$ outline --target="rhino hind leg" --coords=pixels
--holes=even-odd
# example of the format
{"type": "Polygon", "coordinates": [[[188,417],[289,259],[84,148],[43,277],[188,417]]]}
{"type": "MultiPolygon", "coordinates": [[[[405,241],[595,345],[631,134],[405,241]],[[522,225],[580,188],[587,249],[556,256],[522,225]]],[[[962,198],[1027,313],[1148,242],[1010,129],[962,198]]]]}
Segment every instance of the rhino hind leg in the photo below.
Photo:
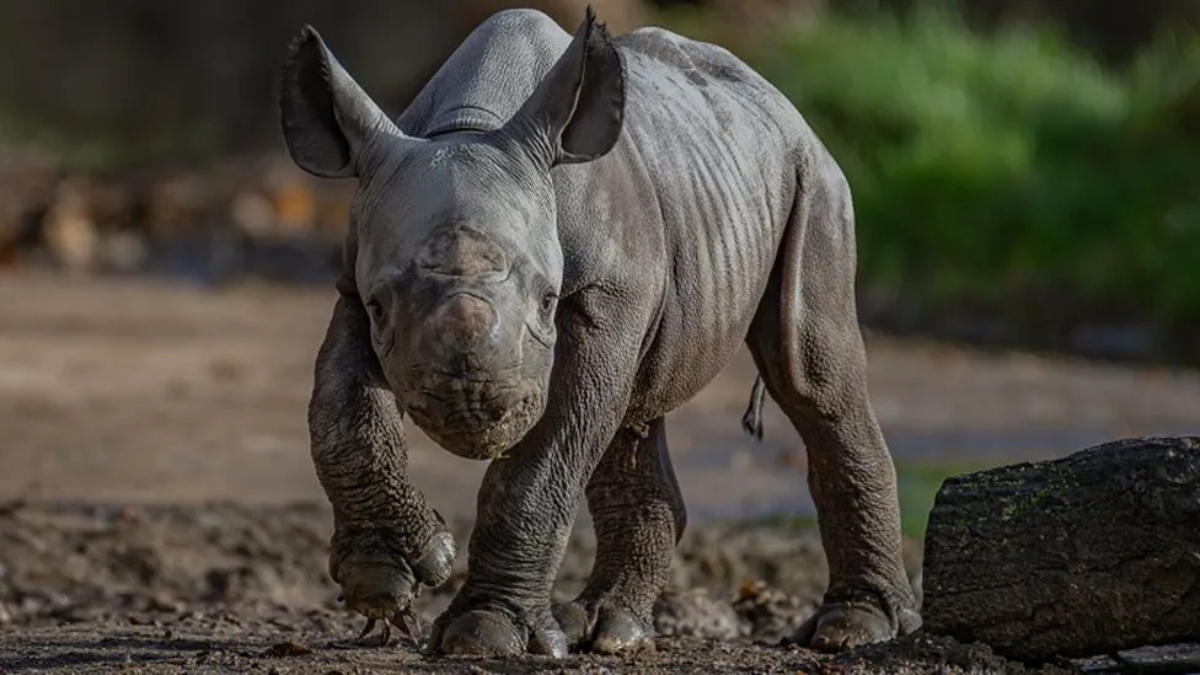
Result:
{"type": "Polygon", "coordinates": [[[605,453],[590,480],[586,492],[597,538],[596,560],[587,587],[574,601],[554,607],[554,614],[572,647],[600,654],[627,654],[654,650],[651,607],[667,583],[674,549],[686,525],[686,511],[668,451],[664,418],[659,418],[639,427],[622,429],[605,453]]]}
{"type": "Polygon", "coordinates": [[[798,203],[773,272],[747,337],[747,344],[769,392],[803,438],[808,457],[808,483],[815,505],[830,576],[822,607],[803,625],[793,641],[806,646],[834,650],[887,640],[912,631],[921,625],[916,602],[902,562],[900,514],[894,465],[868,397],[866,353],[855,307],[853,221],[848,188],[836,167],[826,166],[798,203]]]}
{"type": "Polygon", "coordinates": [[[858,336],[848,331],[830,331],[823,335],[815,334],[828,328],[807,327],[805,349],[821,353],[807,355],[803,364],[784,365],[785,351],[776,332],[763,325],[750,333],[749,346],[771,394],[802,437],[808,454],[808,484],[816,507],[821,536],[830,571],[829,586],[822,606],[794,639],[807,647],[841,649],[890,639],[916,627],[915,601],[902,564],[899,509],[894,467],[867,397],[865,360],[858,336]],[[803,382],[794,382],[787,372],[803,373],[803,382]]]}

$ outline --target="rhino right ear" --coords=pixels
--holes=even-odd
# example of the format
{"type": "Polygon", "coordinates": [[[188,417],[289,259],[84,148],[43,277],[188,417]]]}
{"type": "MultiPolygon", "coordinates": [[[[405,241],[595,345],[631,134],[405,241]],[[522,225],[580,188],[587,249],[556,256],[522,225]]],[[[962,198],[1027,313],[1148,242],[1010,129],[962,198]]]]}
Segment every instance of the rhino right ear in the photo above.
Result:
{"type": "Polygon", "coordinates": [[[344,178],[358,175],[363,156],[380,135],[404,135],[345,70],[327,47],[317,31],[306,24],[293,44],[284,69],[280,94],[280,119],[287,147],[294,162],[302,169],[314,175],[327,178],[344,178]]]}
{"type": "Polygon", "coordinates": [[[571,43],[507,125],[523,138],[546,166],[593,161],[610,152],[617,142],[623,126],[625,110],[626,76],[623,58],[608,36],[605,25],[598,23],[590,3],[571,43]]]}

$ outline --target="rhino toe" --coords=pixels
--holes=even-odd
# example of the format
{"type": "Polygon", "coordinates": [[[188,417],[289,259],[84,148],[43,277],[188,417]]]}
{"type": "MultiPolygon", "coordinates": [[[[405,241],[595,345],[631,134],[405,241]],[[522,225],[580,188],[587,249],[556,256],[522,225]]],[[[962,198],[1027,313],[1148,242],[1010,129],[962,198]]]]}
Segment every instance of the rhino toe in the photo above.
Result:
{"type": "Polygon", "coordinates": [[[557,624],[549,617],[542,621],[525,622],[511,618],[508,614],[488,608],[478,608],[459,614],[450,609],[436,622],[427,652],[434,654],[449,655],[502,657],[526,654],[534,654],[560,658],[567,655],[567,641],[557,624]]]}
{"type": "Polygon", "coordinates": [[[415,579],[426,586],[437,587],[449,580],[457,552],[456,545],[452,536],[447,532],[440,532],[431,539],[424,555],[411,566],[415,579]]]}
{"type": "Polygon", "coordinates": [[[869,605],[853,605],[836,603],[823,606],[803,624],[796,635],[789,641],[795,644],[824,651],[842,651],[863,645],[887,641],[896,637],[896,631],[881,610],[869,605]]]}
{"type": "Polygon", "coordinates": [[[451,575],[457,550],[453,537],[445,530],[435,533],[414,560],[399,552],[404,549],[400,536],[385,528],[376,527],[359,532],[348,530],[335,534],[330,571],[342,590],[342,598],[348,608],[370,619],[389,621],[398,621],[411,606],[422,586],[435,587],[445,583],[451,575]]]}
{"type": "Polygon", "coordinates": [[[471,611],[448,623],[438,638],[438,645],[440,652],[449,655],[511,656],[523,653],[525,645],[518,630],[505,616],[485,611],[471,611]]]}
{"type": "Polygon", "coordinates": [[[383,562],[350,560],[343,563],[339,572],[344,600],[347,607],[369,618],[386,618],[409,604],[413,592],[414,580],[412,572],[406,565],[383,562]]]}
{"type": "Polygon", "coordinates": [[[656,651],[652,631],[648,627],[646,622],[639,619],[629,610],[602,610],[593,637],[590,651],[595,654],[608,655],[626,655],[638,653],[650,653],[656,651]]]}
{"type": "Polygon", "coordinates": [[[580,601],[557,605],[553,609],[554,616],[571,646],[576,649],[602,655],[624,655],[653,652],[655,648],[650,618],[642,619],[629,610],[619,607],[603,605],[589,609],[580,601]]]}

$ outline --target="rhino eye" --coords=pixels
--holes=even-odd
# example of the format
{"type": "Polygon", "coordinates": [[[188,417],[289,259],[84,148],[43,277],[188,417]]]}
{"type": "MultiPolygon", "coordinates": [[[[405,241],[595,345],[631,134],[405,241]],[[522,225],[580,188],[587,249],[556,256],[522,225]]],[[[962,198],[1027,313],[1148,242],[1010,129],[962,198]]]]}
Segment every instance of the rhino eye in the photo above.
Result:
{"type": "Polygon", "coordinates": [[[541,300],[540,309],[543,319],[547,318],[554,310],[558,298],[556,294],[552,292],[547,292],[541,300]]]}
{"type": "Polygon", "coordinates": [[[371,299],[365,304],[370,315],[371,320],[377,325],[382,323],[384,318],[383,313],[383,309],[380,303],[375,299],[371,299]]]}

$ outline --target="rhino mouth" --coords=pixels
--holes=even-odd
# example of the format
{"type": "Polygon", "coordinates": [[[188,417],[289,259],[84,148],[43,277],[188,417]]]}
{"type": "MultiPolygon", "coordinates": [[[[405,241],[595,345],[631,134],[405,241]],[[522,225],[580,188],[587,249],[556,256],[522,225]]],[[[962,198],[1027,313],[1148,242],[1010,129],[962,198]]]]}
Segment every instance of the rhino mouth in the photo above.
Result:
{"type": "MultiPolygon", "coordinates": [[[[455,408],[446,414],[438,416],[431,413],[430,409],[419,400],[412,401],[406,407],[415,424],[440,447],[456,455],[467,459],[488,460],[497,458],[523,438],[540,418],[544,407],[544,397],[537,391],[527,393],[508,405],[503,402],[509,398],[501,395],[486,405],[474,405],[455,408]]],[[[425,400],[438,398],[426,395],[425,400]]]]}

